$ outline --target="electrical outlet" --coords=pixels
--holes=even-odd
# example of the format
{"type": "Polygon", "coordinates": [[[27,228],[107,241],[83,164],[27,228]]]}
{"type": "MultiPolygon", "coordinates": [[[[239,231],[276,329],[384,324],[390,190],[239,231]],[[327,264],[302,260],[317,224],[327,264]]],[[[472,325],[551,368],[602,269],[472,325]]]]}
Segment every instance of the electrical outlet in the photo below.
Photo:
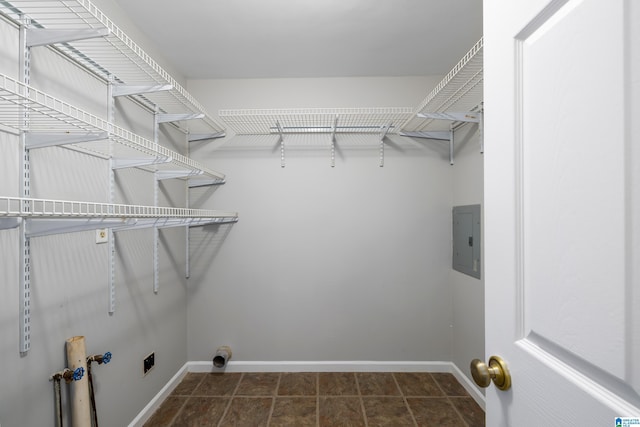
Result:
{"type": "Polygon", "coordinates": [[[145,375],[154,367],[155,363],[155,353],[150,353],[143,361],[143,375],[145,375]]]}
{"type": "Polygon", "coordinates": [[[107,229],[97,229],[96,232],[96,244],[107,243],[109,234],[107,229]]]}

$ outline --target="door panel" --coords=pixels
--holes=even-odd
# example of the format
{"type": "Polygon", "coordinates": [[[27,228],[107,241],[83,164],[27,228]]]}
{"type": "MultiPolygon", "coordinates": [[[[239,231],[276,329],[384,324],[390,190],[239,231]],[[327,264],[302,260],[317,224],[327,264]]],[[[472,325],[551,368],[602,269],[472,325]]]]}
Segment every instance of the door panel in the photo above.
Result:
{"type": "Polygon", "coordinates": [[[585,1],[569,3],[517,36],[519,55],[516,73],[521,74],[521,121],[516,127],[522,154],[522,240],[525,334],[532,332],[620,378],[624,378],[625,354],[619,350],[625,346],[625,286],[610,286],[625,283],[625,150],[623,102],[624,98],[623,45],[622,2],[585,1]],[[593,28],[607,29],[607,38],[593,28]]]}
{"type": "Polygon", "coordinates": [[[640,375],[640,304],[637,268],[640,264],[639,199],[640,160],[638,71],[640,40],[638,2],[633,0],[519,0],[513,1],[485,0],[485,178],[486,358],[495,353],[505,359],[512,373],[513,389],[502,393],[491,387],[487,392],[487,425],[537,426],[542,425],[614,425],[615,416],[640,417],[640,375]]]}

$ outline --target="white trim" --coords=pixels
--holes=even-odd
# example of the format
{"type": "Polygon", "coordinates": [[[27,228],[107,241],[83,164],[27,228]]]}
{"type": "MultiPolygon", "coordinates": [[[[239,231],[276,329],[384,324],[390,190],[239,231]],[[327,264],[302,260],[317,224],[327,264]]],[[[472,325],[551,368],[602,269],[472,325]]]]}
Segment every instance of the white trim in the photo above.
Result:
{"type": "Polygon", "coordinates": [[[189,371],[189,361],[178,370],[178,371],[156,395],[151,400],[131,422],[128,427],[138,427],[143,426],[145,422],[149,420],[153,414],[181,381],[189,371]]]}
{"type": "Polygon", "coordinates": [[[190,372],[451,372],[451,362],[437,361],[433,362],[411,361],[229,361],[225,369],[213,368],[213,361],[193,361],[187,363],[190,372]]]}
{"type": "Polygon", "coordinates": [[[454,363],[451,363],[451,373],[455,376],[458,381],[465,389],[481,408],[486,412],[486,400],[484,395],[479,389],[471,380],[471,379],[464,374],[454,363]]]}
{"type": "Polygon", "coordinates": [[[189,372],[203,373],[208,372],[341,372],[409,372],[452,373],[460,383],[481,408],[485,409],[485,397],[461,370],[453,362],[441,361],[428,362],[420,361],[229,361],[224,369],[214,368],[212,361],[192,361],[186,363],[169,381],[129,425],[129,427],[140,427],[147,421],[185,376],[189,372]]]}

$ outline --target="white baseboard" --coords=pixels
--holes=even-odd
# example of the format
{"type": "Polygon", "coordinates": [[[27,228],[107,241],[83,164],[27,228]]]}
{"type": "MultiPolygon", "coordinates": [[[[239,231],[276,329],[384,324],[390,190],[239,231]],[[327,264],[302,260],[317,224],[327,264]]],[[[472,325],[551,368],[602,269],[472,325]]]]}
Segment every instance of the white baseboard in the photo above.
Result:
{"type": "Polygon", "coordinates": [[[212,361],[192,361],[186,363],[169,381],[129,425],[129,427],[140,427],[148,420],[166,398],[181,381],[188,372],[435,372],[444,372],[453,374],[470,395],[484,410],[485,406],[485,397],[460,369],[453,362],[439,361],[432,362],[412,361],[280,361],[276,362],[264,361],[229,361],[224,369],[214,368],[212,361]]]}
{"type": "Polygon", "coordinates": [[[481,408],[486,412],[486,403],[485,396],[471,380],[453,363],[450,364],[451,368],[452,368],[450,372],[455,376],[458,381],[465,389],[481,408]]]}
{"type": "Polygon", "coordinates": [[[128,427],[138,427],[143,426],[146,421],[148,421],[153,414],[171,393],[175,387],[179,384],[189,371],[188,366],[190,362],[185,363],[178,371],[156,395],[152,399],[135,418],[131,422],[128,427]]]}
{"type": "Polygon", "coordinates": [[[451,362],[445,362],[437,361],[433,362],[407,361],[392,362],[386,361],[264,361],[236,361],[230,360],[224,369],[214,368],[212,361],[196,361],[188,362],[189,372],[451,372],[451,362]]]}

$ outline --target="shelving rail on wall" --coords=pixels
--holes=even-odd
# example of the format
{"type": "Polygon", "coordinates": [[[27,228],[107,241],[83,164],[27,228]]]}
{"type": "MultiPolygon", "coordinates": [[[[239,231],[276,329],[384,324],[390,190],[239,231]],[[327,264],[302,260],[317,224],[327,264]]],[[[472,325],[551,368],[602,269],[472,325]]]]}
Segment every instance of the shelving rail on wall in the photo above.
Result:
{"type": "Polygon", "coordinates": [[[278,134],[281,151],[281,166],[285,167],[285,140],[287,134],[304,133],[322,133],[330,135],[331,153],[331,166],[335,166],[335,149],[336,135],[342,133],[370,133],[379,135],[380,147],[380,166],[384,166],[384,139],[386,135],[394,134],[410,137],[449,141],[450,161],[453,165],[454,141],[455,130],[468,123],[477,123],[480,128],[480,148],[483,152],[482,133],[483,67],[483,39],[480,39],[416,108],[338,108],[278,109],[268,110],[252,109],[220,110],[218,115],[223,122],[238,135],[257,135],[278,134]]]}
{"type": "MultiPolygon", "coordinates": [[[[30,348],[30,238],[38,236],[95,229],[108,229],[110,266],[109,287],[109,313],[115,312],[114,255],[114,232],[151,227],[154,231],[153,257],[154,261],[154,291],[158,292],[158,229],[185,225],[187,232],[186,275],[189,269],[188,227],[237,222],[238,214],[234,212],[158,206],[158,182],[167,179],[183,179],[187,188],[223,184],[225,176],[159,144],[159,128],[162,123],[170,123],[185,135],[185,143],[216,138],[224,136],[224,127],[210,117],[196,100],[97,8],[87,0],[0,1],[0,15],[14,24],[19,32],[19,79],[0,74],[0,131],[16,135],[21,150],[20,181],[20,197],[0,197],[0,229],[20,228],[20,353],[26,353],[30,348]],[[109,203],[39,199],[30,197],[30,150],[58,146],[105,159],[109,166],[109,203]],[[32,47],[46,46],[71,59],[105,82],[107,90],[106,119],[89,113],[30,85],[30,67],[32,47]],[[115,188],[115,170],[134,167],[154,174],[154,206],[123,205],[113,203],[115,188]],[[114,99],[121,96],[130,97],[153,113],[153,142],[114,124],[115,108],[114,99]]],[[[190,198],[186,191],[186,206],[190,198]]]]}

